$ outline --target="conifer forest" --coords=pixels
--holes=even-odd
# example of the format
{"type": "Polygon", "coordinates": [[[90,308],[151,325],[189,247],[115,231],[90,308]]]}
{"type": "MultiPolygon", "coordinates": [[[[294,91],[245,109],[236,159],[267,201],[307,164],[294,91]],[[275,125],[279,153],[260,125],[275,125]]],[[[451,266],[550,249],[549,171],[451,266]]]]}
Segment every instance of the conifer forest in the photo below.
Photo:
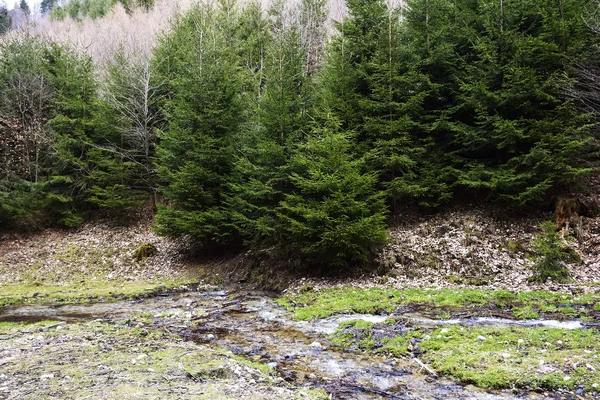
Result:
{"type": "MultiPolygon", "coordinates": [[[[0,167],[0,220],[3,224],[76,226],[99,209],[125,210],[150,201],[157,208],[156,229],[167,236],[190,236],[205,244],[250,247],[277,246],[323,264],[349,264],[367,262],[373,249],[386,242],[386,218],[406,207],[435,208],[468,198],[515,207],[537,206],[577,184],[597,167],[596,129],[598,52],[597,4],[588,1],[411,0],[396,6],[383,0],[347,0],[347,13],[332,21],[325,0],[276,1],[267,6],[258,3],[224,0],[198,3],[176,17],[149,52],[132,52],[121,46],[100,64],[82,51],[25,30],[4,34],[0,49],[0,128],[2,157],[0,167]]],[[[75,1],[50,9],[52,19],[101,17],[112,2],[75,1]]]]}

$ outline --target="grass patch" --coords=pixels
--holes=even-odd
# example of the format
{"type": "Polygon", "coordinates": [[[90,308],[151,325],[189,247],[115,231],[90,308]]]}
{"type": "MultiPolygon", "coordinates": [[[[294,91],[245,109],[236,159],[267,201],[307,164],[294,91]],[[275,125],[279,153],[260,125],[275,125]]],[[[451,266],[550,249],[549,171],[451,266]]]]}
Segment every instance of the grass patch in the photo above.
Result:
{"type": "Polygon", "coordinates": [[[501,308],[510,310],[514,318],[519,319],[537,318],[542,314],[546,317],[561,319],[570,318],[586,313],[588,310],[577,310],[575,306],[586,306],[600,311],[600,295],[589,294],[578,296],[560,292],[540,291],[518,293],[505,290],[492,290],[483,288],[451,289],[429,289],[351,288],[336,288],[317,291],[308,290],[278,298],[278,303],[294,313],[294,318],[298,320],[309,320],[323,318],[336,314],[388,314],[394,312],[399,306],[413,306],[434,309],[444,318],[448,318],[453,309],[465,309],[478,312],[486,308],[501,308]]]}
{"type": "Polygon", "coordinates": [[[418,357],[440,374],[454,377],[462,383],[489,389],[501,389],[512,388],[557,390],[562,388],[573,389],[584,387],[588,393],[598,390],[593,385],[600,381],[600,347],[597,330],[566,330],[546,328],[487,328],[451,326],[434,329],[415,329],[399,334],[388,323],[372,325],[350,323],[342,326],[329,337],[331,343],[339,348],[388,354],[403,358],[418,350],[418,357]]]}
{"type": "Polygon", "coordinates": [[[1,286],[0,307],[23,304],[44,302],[64,304],[101,300],[109,300],[130,299],[151,296],[163,292],[178,290],[194,283],[184,279],[164,279],[147,282],[141,281],[91,280],[82,282],[69,282],[61,285],[32,283],[1,286]]]}
{"type": "Polygon", "coordinates": [[[600,354],[600,345],[597,339],[598,333],[591,330],[577,330],[569,331],[545,328],[516,328],[510,329],[488,328],[466,328],[455,326],[426,332],[414,331],[410,335],[392,338],[382,349],[397,355],[405,354],[411,337],[419,337],[424,340],[419,343],[422,350],[421,359],[440,373],[453,376],[463,383],[469,383],[480,387],[496,389],[517,387],[522,388],[545,388],[549,389],[583,387],[588,391],[593,390],[593,384],[600,381],[600,364],[597,359],[600,354]]]}

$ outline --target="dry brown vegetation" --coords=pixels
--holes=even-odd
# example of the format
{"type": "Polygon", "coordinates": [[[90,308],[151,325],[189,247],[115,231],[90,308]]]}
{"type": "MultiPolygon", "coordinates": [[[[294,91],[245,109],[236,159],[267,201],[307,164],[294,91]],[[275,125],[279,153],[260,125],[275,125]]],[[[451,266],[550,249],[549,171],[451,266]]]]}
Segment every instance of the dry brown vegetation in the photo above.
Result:
{"type": "MultiPolygon", "coordinates": [[[[106,17],[94,20],[88,18],[78,21],[68,18],[61,21],[52,20],[47,16],[25,23],[20,23],[13,35],[30,34],[41,36],[55,42],[67,44],[91,56],[99,67],[105,66],[112,59],[115,52],[123,47],[129,53],[149,57],[161,34],[169,30],[171,23],[178,14],[189,9],[195,0],[158,0],[151,10],[137,9],[129,14],[119,2],[115,5],[106,17]]],[[[346,13],[345,0],[329,0],[328,4],[330,21],[341,21],[346,13]]],[[[257,0],[266,9],[273,0],[257,0]]],[[[386,0],[392,5],[400,4],[403,0],[386,0]]],[[[242,0],[242,4],[253,0],[242,0]]],[[[333,23],[328,26],[333,30],[333,23]]]]}

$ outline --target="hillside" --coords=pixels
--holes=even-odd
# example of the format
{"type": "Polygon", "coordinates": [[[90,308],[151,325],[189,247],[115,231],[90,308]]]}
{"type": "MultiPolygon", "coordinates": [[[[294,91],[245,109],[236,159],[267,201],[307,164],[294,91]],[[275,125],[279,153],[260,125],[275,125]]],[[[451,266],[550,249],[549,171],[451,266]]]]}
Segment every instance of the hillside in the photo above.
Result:
{"type": "Polygon", "coordinates": [[[475,0],[345,0],[252,1],[44,0],[45,15],[28,18],[24,1],[11,14],[0,5],[0,371],[0,398],[164,398],[459,399],[576,399],[600,397],[600,181],[598,177],[600,3],[583,0],[475,0]]]}

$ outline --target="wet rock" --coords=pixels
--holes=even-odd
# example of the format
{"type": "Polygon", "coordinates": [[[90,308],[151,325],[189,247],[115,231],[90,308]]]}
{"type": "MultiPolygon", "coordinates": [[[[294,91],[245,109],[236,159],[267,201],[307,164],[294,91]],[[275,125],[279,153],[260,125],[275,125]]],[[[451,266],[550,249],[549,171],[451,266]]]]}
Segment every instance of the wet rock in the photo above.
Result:
{"type": "Polygon", "coordinates": [[[321,350],[323,349],[323,345],[319,342],[314,342],[310,344],[310,346],[311,348],[317,350],[321,350]]]}
{"type": "Polygon", "coordinates": [[[586,363],[586,368],[591,371],[594,372],[596,371],[596,368],[591,365],[592,364],[586,363]]]}

